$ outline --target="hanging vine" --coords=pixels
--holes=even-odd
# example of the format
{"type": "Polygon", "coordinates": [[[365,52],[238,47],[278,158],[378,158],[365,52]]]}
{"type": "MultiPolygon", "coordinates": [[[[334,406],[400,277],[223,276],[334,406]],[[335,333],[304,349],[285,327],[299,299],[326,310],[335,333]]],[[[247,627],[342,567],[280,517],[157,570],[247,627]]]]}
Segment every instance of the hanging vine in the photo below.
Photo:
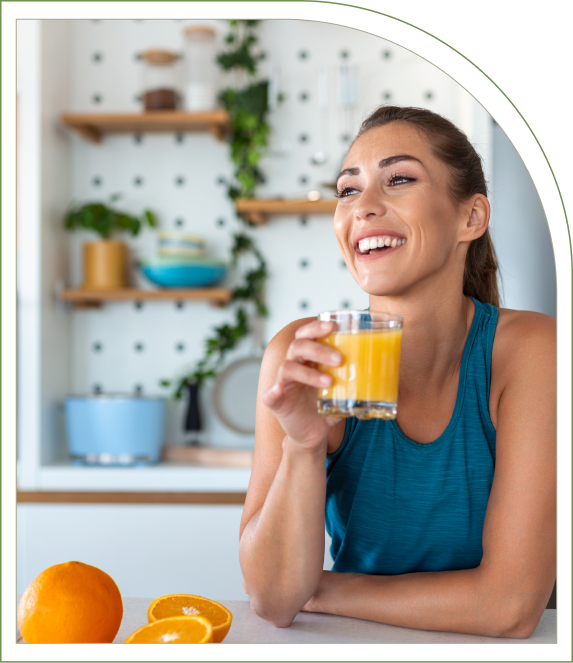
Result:
{"type": "MultiPolygon", "coordinates": [[[[233,203],[239,197],[253,197],[258,184],[264,182],[264,177],[258,165],[267,148],[270,129],[267,119],[268,109],[268,80],[257,80],[258,61],[262,58],[254,52],[258,41],[256,33],[258,20],[231,20],[225,41],[229,49],[217,56],[217,62],[223,70],[234,74],[235,85],[222,91],[219,99],[229,116],[230,129],[229,138],[230,157],[234,166],[233,181],[226,181],[227,194],[233,203]]],[[[161,380],[161,384],[167,387],[176,382],[174,397],[179,399],[190,382],[202,385],[207,379],[215,377],[228,352],[233,349],[250,331],[247,304],[253,302],[257,315],[266,317],[268,313],[264,300],[264,291],[268,274],[265,260],[247,230],[253,225],[249,220],[237,214],[245,229],[233,235],[233,245],[231,251],[231,265],[237,269],[242,259],[251,256],[256,264],[244,274],[242,283],[233,289],[231,302],[240,303],[235,312],[235,321],[214,328],[214,333],[205,340],[205,354],[192,371],[175,381],[161,380]]]]}

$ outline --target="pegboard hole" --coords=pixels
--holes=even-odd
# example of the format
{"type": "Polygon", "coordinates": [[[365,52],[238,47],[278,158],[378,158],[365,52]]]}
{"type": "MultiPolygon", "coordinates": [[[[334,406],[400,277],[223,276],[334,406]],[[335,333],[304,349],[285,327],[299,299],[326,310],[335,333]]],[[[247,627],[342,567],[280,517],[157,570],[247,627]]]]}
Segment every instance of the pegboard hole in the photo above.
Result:
{"type": "Polygon", "coordinates": [[[101,352],[103,349],[103,345],[99,342],[95,342],[92,346],[93,351],[96,352],[101,352]]]}
{"type": "Polygon", "coordinates": [[[347,300],[345,300],[341,302],[341,307],[345,309],[347,309],[351,308],[351,303],[347,300]]]}
{"type": "Polygon", "coordinates": [[[308,267],[309,267],[309,260],[305,258],[304,258],[300,260],[299,264],[300,268],[304,269],[308,267]]]}
{"type": "Polygon", "coordinates": [[[96,62],[101,62],[103,59],[103,54],[99,52],[95,52],[92,56],[93,61],[96,62]]]}
{"type": "Polygon", "coordinates": [[[98,104],[102,102],[102,96],[99,94],[95,94],[92,96],[92,100],[94,104],[98,104]]]}
{"type": "Polygon", "coordinates": [[[140,384],[136,384],[134,387],[134,392],[136,396],[140,396],[142,395],[144,390],[142,385],[140,384]]]}
{"type": "Polygon", "coordinates": [[[298,180],[301,185],[304,185],[308,183],[308,177],[305,175],[301,175],[300,177],[299,175],[299,180],[298,180]]]}
{"type": "Polygon", "coordinates": [[[140,176],[138,176],[134,178],[134,185],[137,186],[142,186],[143,184],[143,178],[140,176]]]}
{"type": "Polygon", "coordinates": [[[425,98],[428,100],[430,100],[434,98],[434,93],[431,91],[427,91],[425,94],[425,98]]]}
{"type": "Polygon", "coordinates": [[[303,133],[299,135],[299,140],[301,143],[305,143],[309,141],[309,135],[305,133],[303,133]]]}
{"type": "Polygon", "coordinates": [[[180,218],[177,218],[175,221],[175,225],[178,227],[183,227],[184,225],[184,219],[180,218]]]}
{"type": "Polygon", "coordinates": [[[388,59],[391,58],[392,54],[393,53],[389,50],[385,50],[384,52],[383,50],[382,56],[384,59],[388,59]]]}
{"type": "Polygon", "coordinates": [[[309,101],[310,95],[307,91],[303,91],[299,93],[299,100],[303,102],[309,101]]]}
{"type": "Polygon", "coordinates": [[[309,305],[308,301],[304,300],[300,301],[299,305],[301,309],[307,309],[309,305]]]}
{"type": "Polygon", "coordinates": [[[304,50],[300,50],[298,54],[299,59],[304,60],[308,59],[309,55],[308,51],[304,50]]]}
{"type": "Polygon", "coordinates": [[[299,220],[300,225],[302,226],[306,226],[308,223],[308,217],[304,216],[301,216],[299,220]]]}
{"type": "Polygon", "coordinates": [[[143,141],[143,135],[141,134],[135,134],[134,137],[134,142],[137,144],[141,144],[143,141]]]}
{"type": "Polygon", "coordinates": [[[383,99],[387,101],[391,99],[392,97],[392,93],[388,91],[384,91],[382,95],[383,99]]]}
{"type": "Polygon", "coordinates": [[[226,223],[224,218],[218,218],[216,222],[219,227],[221,227],[225,226],[225,222],[226,223]]]}
{"type": "Polygon", "coordinates": [[[93,394],[98,395],[102,393],[103,389],[102,385],[97,383],[92,386],[92,390],[93,394]]]}
{"type": "Polygon", "coordinates": [[[179,352],[184,352],[185,350],[185,344],[181,342],[180,342],[176,344],[176,351],[179,352]]]}
{"type": "Polygon", "coordinates": [[[342,59],[348,59],[350,56],[350,54],[348,50],[342,50],[340,53],[341,60],[342,59]]]}
{"type": "Polygon", "coordinates": [[[134,304],[136,310],[140,310],[143,309],[143,302],[141,301],[136,301],[134,304]]]}
{"type": "Polygon", "coordinates": [[[93,178],[92,181],[93,186],[97,187],[101,186],[102,182],[102,178],[98,176],[97,176],[93,178]]]}
{"type": "Polygon", "coordinates": [[[177,301],[175,305],[178,310],[182,310],[184,307],[184,302],[180,301],[177,301]]]}
{"type": "Polygon", "coordinates": [[[144,351],[144,347],[143,343],[139,342],[134,345],[134,350],[137,352],[142,352],[144,351]]]}
{"type": "Polygon", "coordinates": [[[346,269],[347,267],[347,266],[344,260],[341,260],[340,265],[342,269],[346,269]]]}
{"type": "Polygon", "coordinates": [[[184,134],[180,133],[179,133],[175,135],[175,139],[177,143],[182,144],[184,141],[184,134]]]}
{"type": "Polygon", "coordinates": [[[175,180],[175,184],[178,186],[183,186],[185,182],[185,178],[182,176],[177,176],[175,180]]]}

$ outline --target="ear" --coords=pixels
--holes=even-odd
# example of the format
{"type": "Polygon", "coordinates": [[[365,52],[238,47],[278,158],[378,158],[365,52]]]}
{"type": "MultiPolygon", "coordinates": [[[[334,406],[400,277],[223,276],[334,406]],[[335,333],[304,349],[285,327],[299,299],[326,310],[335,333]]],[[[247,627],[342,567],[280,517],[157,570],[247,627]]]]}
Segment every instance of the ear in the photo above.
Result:
{"type": "Polygon", "coordinates": [[[488,228],[491,210],[488,199],[482,194],[476,194],[464,205],[463,222],[460,239],[465,242],[470,242],[482,236],[488,228]]]}

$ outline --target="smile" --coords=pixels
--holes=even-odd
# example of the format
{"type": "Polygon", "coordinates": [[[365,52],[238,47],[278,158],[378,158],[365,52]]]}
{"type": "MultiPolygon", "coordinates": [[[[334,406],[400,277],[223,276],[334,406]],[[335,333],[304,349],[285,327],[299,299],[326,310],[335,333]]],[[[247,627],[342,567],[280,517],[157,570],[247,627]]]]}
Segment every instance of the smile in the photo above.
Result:
{"type": "Polygon", "coordinates": [[[406,242],[406,238],[388,234],[381,234],[379,235],[370,235],[361,239],[354,243],[355,254],[358,261],[365,261],[377,259],[384,257],[398,250],[406,242]]]}

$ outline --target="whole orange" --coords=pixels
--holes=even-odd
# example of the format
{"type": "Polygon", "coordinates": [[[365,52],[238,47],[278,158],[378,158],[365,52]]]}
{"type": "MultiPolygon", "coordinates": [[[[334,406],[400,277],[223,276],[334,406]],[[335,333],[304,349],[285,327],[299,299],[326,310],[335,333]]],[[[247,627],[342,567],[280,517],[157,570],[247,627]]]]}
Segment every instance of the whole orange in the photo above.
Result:
{"type": "Polygon", "coordinates": [[[123,614],[122,599],[117,585],[109,575],[96,567],[75,561],[50,566],[37,576],[27,588],[20,601],[18,609],[18,623],[23,640],[28,643],[109,643],[113,641],[119,629],[123,614]]]}

